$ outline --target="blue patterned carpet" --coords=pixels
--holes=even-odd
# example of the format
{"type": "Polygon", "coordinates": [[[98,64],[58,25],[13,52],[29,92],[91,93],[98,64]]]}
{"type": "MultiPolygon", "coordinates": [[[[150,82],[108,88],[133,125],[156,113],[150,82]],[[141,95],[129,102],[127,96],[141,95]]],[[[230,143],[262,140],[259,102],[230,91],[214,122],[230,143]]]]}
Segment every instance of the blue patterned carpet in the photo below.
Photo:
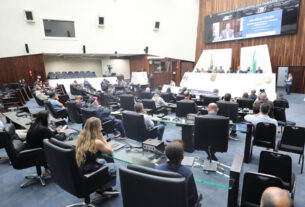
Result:
{"type": "MultiPolygon", "coordinates": [[[[0,162],[0,206],[17,206],[21,207],[26,206],[36,207],[40,206],[55,207],[67,205],[82,201],[81,200],[69,194],[56,185],[52,180],[48,180],[46,187],[42,187],[38,182],[23,189],[20,188],[20,184],[24,182],[24,176],[35,172],[34,168],[23,170],[17,170],[13,169],[9,162],[0,162]]],[[[227,190],[223,189],[222,188],[201,183],[196,183],[199,192],[203,193],[203,198],[202,202],[203,206],[214,207],[225,207],[227,202],[227,190]]],[[[293,94],[286,97],[289,101],[290,107],[287,111],[287,119],[296,122],[298,126],[302,126],[305,127],[305,94],[293,94]]],[[[305,207],[305,172],[302,176],[300,173],[300,165],[297,164],[298,156],[290,154],[293,160],[293,170],[296,175],[296,179],[297,183],[296,188],[295,203],[295,207],[305,207]]],[[[220,160],[224,160],[226,162],[232,162],[234,154],[243,154],[245,135],[246,134],[238,133],[239,141],[229,141],[229,152],[217,155],[220,160]]],[[[168,140],[181,138],[181,129],[175,125],[167,124],[165,130],[164,139],[168,140]]],[[[252,162],[244,165],[244,172],[249,171],[257,172],[258,168],[258,164],[259,154],[262,148],[254,147],[252,162]]],[[[110,207],[116,207],[123,206],[121,196],[120,197],[98,203],[96,203],[97,206],[110,207]]],[[[31,111],[38,111],[44,108],[39,108],[35,101],[33,99],[27,103],[31,111]]],[[[5,151],[1,148],[0,152],[0,156],[6,155],[5,151]]],[[[120,185],[118,177],[116,189],[120,190],[120,185]]],[[[74,125],[71,127],[80,129],[81,125],[74,125]]],[[[119,166],[125,164],[121,163],[117,163],[119,166]]],[[[146,192],[149,193],[149,187],[146,192]]]]}

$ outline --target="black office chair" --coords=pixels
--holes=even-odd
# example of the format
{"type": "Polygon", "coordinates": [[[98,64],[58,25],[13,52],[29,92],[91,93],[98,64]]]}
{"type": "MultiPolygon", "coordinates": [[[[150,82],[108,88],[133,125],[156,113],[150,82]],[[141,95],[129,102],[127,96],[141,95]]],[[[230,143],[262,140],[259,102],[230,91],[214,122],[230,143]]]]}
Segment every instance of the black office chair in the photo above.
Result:
{"type": "Polygon", "coordinates": [[[156,126],[150,130],[146,130],[143,114],[138,113],[130,111],[124,111],[123,114],[123,124],[126,132],[126,136],[131,139],[138,140],[136,141],[142,142],[149,138],[154,138],[158,137],[158,133],[157,128],[156,126]]]}
{"type": "Polygon", "coordinates": [[[195,102],[193,101],[178,101],[176,102],[177,106],[176,111],[176,116],[179,117],[185,117],[188,115],[186,114],[193,113],[197,113],[196,110],[195,106],[195,102]]]}
{"type": "Polygon", "coordinates": [[[184,95],[177,95],[176,98],[176,102],[183,100],[185,97],[184,95]]]}
{"type": "Polygon", "coordinates": [[[296,124],[296,123],[291,121],[287,121],[286,118],[285,108],[274,107],[274,117],[278,122],[278,124],[281,128],[281,132],[283,127],[288,126],[286,125],[295,126],[296,124]]]}
{"type": "Polygon", "coordinates": [[[253,139],[251,149],[251,155],[252,157],[253,146],[257,146],[261,147],[270,148],[274,150],[275,150],[276,132],[276,127],[275,125],[270,123],[265,123],[261,122],[256,125],[253,139]]]}
{"type": "Polygon", "coordinates": [[[152,94],[153,93],[144,91],[140,93],[140,99],[151,99],[152,98],[152,94]]]}
{"type": "Polygon", "coordinates": [[[85,206],[92,206],[90,199],[90,194],[101,188],[104,185],[112,179],[115,179],[115,177],[111,177],[108,173],[108,167],[104,166],[93,172],[88,174],[82,175],[77,164],[75,156],[75,152],[74,147],[71,146],[52,138],[51,140],[45,139],[44,142],[44,148],[46,159],[50,168],[52,175],[52,177],[56,184],[66,191],[75,196],[79,198],[84,198],[84,203],[80,203],[71,205],[69,206],[76,206],[80,205],[85,206]]]}
{"type": "Polygon", "coordinates": [[[200,98],[202,101],[203,99],[203,106],[207,106],[211,103],[217,103],[215,102],[219,101],[219,97],[217,96],[205,96],[201,95],[200,98]]]}
{"type": "Polygon", "coordinates": [[[244,175],[242,192],[241,203],[240,207],[259,207],[260,205],[261,197],[265,189],[269,187],[276,187],[283,188],[283,185],[281,179],[275,176],[260,173],[246,172],[244,175]]]}
{"type": "Polygon", "coordinates": [[[289,191],[290,191],[292,200],[294,198],[296,182],[294,173],[292,171],[292,161],[291,156],[278,153],[266,151],[262,151],[260,154],[259,167],[258,172],[261,173],[272,175],[278,177],[282,180],[283,186],[283,188],[289,191]]]}
{"type": "Polygon", "coordinates": [[[76,102],[74,101],[68,101],[66,102],[67,108],[67,110],[69,118],[72,123],[82,123],[82,118],[80,113],[76,105],[76,102]]]}
{"type": "Polygon", "coordinates": [[[195,121],[194,138],[194,143],[195,149],[199,150],[203,150],[207,152],[209,158],[211,159],[213,154],[216,152],[227,152],[228,148],[229,126],[229,118],[221,116],[213,115],[203,115],[195,117],[195,121]]]}
{"type": "Polygon", "coordinates": [[[274,107],[285,108],[283,109],[288,108],[289,108],[289,104],[287,100],[284,99],[282,100],[277,99],[273,101],[274,107]]]}
{"type": "Polygon", "coordinates": [[[243,108],[253,109],[253,106],[254,100],[252,99],[239,98],[237,99],[237,103],[238,103],[240,108],[245,109],[243,108]]]}
{"type": "Polygon", "coordinates": [[[54,118],[64,118],[68,117],[68,114],[66,109],[58,110],[60,111],[55,111],[53,107],[49,101],[44,101],[44,103],[47,109],[54,118]]]}
{"type": "MultiPolygon", "coordinates": [[[[126,167],[121,167],[119,171],[121,187],[123,203],[123,207],[136,207],[140,206],[151,207],[167,207],[171,206],[180,207],[188,207],[187,190],[187,185],[186,181],[184,177],[177,173],[164,171],[143,167],[135,165],[129,165],[126,167]],[[147,186],[149,186],[149,194],[147,191],[147,186]]],[[[200,205],[199,200],[196,204],[196,207],[200,205]]]]}
{"type": "Polygon", "coordinates": [[[42,148],[32,148],[25,143],[27,142],[22,142],[19,138],[15,133],[15,128],[13,124],[7,124],[4,130],[0,132],[1,141],[3,145],[11,163],[14,169],[19,170],[26,169],[32,167],[36,167],[37,174],[33,175],[25,176],[28,181],[22,184],[21,187],[22,188],[36,181],[40,181],[40,183],[45,187],[45,182],[42,175],[41,166],[46,166],[46,161],[44,156],[44,152],[42,148]]]}
{"type": "Polygon", "coordinates": [[[134,97],[133,95],[125,94],[123,95],[121,95],[120,98],[120,105],[123,110],[135,111],[134,110],[134,103],[135,105],[134,97]]]}
{"type": "Polygon", "coordinates": [[[166,113],[166,108],[164,111],[164,108],[156,108],[155,102],[151,99],[143,99],[142,102],[144,109],[148,109],[152,110],[148,113],[153,114],[166,113]]]}
{"type": "Polygon", "coordinates": [[[277,147],[278,150],[283,151],[294,153],[300,155],[299,160],[299,165],[302,158],[301,173],[303,173],[304,157],[304,153],[305,133],[305,129],[304,127],[294,126],[285,126],[282,137],[282,139],[278,142],[277,147]]]}
{"type": "Polygon", "coordinates": [[[83,127],[84,125],[87,120],[88,119],[92,117],[97,117],[97,114],[95,110],[87,108],[81,108],[82,119],[83,127]]]}
{"type": "Polygon", "coordinates": [[[238,107],[239,107],[238,103],[231,102],[227,101],[217,101],[217,105],[219,109],[219,110],[217,114],[222,116],[227,117],[234,123],[237,123],[238,119],[238,107]]]}

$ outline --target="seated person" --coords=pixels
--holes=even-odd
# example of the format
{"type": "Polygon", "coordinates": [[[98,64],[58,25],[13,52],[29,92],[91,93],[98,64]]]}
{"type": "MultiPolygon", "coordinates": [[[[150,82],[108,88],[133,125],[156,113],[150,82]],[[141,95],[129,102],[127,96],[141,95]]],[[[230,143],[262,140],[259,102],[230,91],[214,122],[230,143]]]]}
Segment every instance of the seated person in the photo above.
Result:
{"type": "Polygon", "coordinates": [[[166,91],[167,94],[168,92],[169,96],[169,102],[174,102],[176,99],[175,95],[171,92],[171,88],[169,86],[166,91]]]}
{"type": "Polygon", "coordinates": [[[254,130],[256,126],[256,125],[261,122],[270,123],[274,124],[276,126],[276,130],[278,128],[278,124],[277,120],[274,119],[269,117],[268,115],[270,111],[271,106],[267,103],[261,103],[260,105],[260,109],[258,114],[248,115],[247,115],[244,117],[245,121],[251,122],[254,126],[254,130]]]}
{"type": "Polygon", "coordinates": [[[247,67],[247,70],[243,73],[252,73],[251,68],[249,67],[247,67]]]}
{"type": "Polygon", "coordinates": [[[187,91],[186,90],[184,94],[185,98],[181,101],[185,101],[194,102],[195,104],[195,111],[198,112],[198,108],[197,104],[192,100],[190,98],[190,93],[187,91]]]}
{"type": "Polygon", "coordinates": [[[78,86],[78,90],[79,90],[83,98],[83,99],[87,101],[89,98],[89,97],[85,89],[83,84],[79,84],[78,86]]]}
{"type": "Polygon", "coordinates": [[[6,124],[7,123],[6,118],[1,112],[0,115],[0,131],[3,130],[6,124]]]}
{"type": "Polygon", "coordinates": [[[256,91],[254,88],[252,91],[251,89],[251,93],[249,97],[249,98],[255,100],[257,99],[256,91]]]}
{"type": "Polygon", "coordinates": [[[78,85],[77,80],[74,80],[72,84],[71,85],[75,87],[78,85]]]}
{"type": "Polygon", "coordinates": [[[216,72],[221,73],[225,73],[225,71],[224,71],[222,66],[220,66],[219,70],[216,72]]]}
{"type": "Polygon", "coordinates": [[[256,70],[256,73],[263,73],[263,69],[262,71],[261,67],[257,67],[259,68],[256,70]]]}
{"type": "Polygon", "coordinates": [[[91,86],[91,85],[87,79],[85,79],[83,85],[84,87],[88,87],[91,86]]]}
{"type": "Polygon", "coordinates": [[[156,169],[161,170],[174,172],[178,173],[184,177],[185,177],[187,182],[188,202],[188,206],[193,207],[201,196],[199,198],[198,195],[197,190],[192,171],[188,168],[182,165],[181,164],[181,163],[184,158],[184,151],[183,142],[179,140],[174,140],[168,144],[165,149],[165,153],[168,159],[168,161],[156,167],[156,169]]]}
{"type": "Polygon", "coordinates": [[[218,98],[219,94],[219,91],[216,87],[213,91],[213,96],[217,96],[218,98]]]}
{"type": "Polygon", "coordinates": [[[119,136],[126,137],[126,135],[125,130],[123,125],[122,120],[116,119],[111,115],[111,111],[107,108],[103,107],[102,106],[98,104],[97,100],[94,100],[94,101],[90,107],[88,108],[95,110],[97,114],[97,117],[103,122],[110,121],[108,120],[113,120],[115,125],[114,134],[115,136],[119,136]]]}
{"type": "Polygon", "coordinates": [[[168,105],[161,96],[161,94],[158,90],[158,92],[156,92],[152,98],[153,101],[155,102],[156,108],[162,108],[166,109],[164,108],[168,105]]]}
{"type": "Polygon", "coordinates": [[[248,93],[246,92],[244,92],[242,96],[243,99],[248,99],[249,97],[248,93]]]}
{"type": "Polygon", "coordinates": [[[56,138],[63,141],[66,137],[65,138],[64,130],[58,128],[56,132],[51,131],[48,127],[48,124],[50,119],[49,112],[47,111],[40,111],[37,116],[34,123],[32,123],[28,131],[26,137],[26,143],[32,147],[43,147],[43,139],[55,137],[56,138]]]}
{"type": "MultiPolygon", "coordinates": [[[[101,153],[110,155],[114,152],[112,148],[106,141],[101,132],[102,126],[100,119],[94,117],[90,117],[86,122],[84,126],[77,139],[76,150],[76,160],[78,167],[79,165],[80,170],[83,175],[94,172],[106,164],[108,167],[108,172],[109,176],[107,181],[113,181],[108,183],[104,188],[114,186],[116,182],[115,175],[116,177],[116,169],[114,163],[110,164],[105,161],[107,160],[98,158],[101,153]]],[[[101,189],[97,191],[97,193],[106,195],[108,191],[101,189]]],[[[120,193],[111,189],[111,195],[118,194],[120,193]]]]}
{"type": "Polygon", "coordinates": [[[51,89],[53,87],[50,86],[48,81],[45,81],[42,86],[43,86],[44,89],[51,89]]]}
{"type": "Polygon", "coordinates": [[[243,73],[243,72],[240,67],[241,66],[238,66],[235,72],[236,73],[243,73]]]}
{"type": "Polygon", "coordinates": [[[83,101],[83,97],[79,95],[76,95],[75,98],[76,106],[79,113],[81,113],[81,108],[85,107],[85,105],[83,101]]]}
{"type": "Polygon", "coordinates": [[[108,84],[105,78],[101,83],[101,87],[102,91],[105,91],[105,93],[108,89],[108,84]]]}
{"type": "Polygon", "coordinates": [[[35,95],[39,100],[43,101],[47,100],[49,96],[48,96],[44,94],[42,88],[41,90],[40,86],[37,85],[35,91],[35,95]]]}
{"type": "Polygon", "coordinates": [[[293,207],[292,201],[291,200],[286,191],[280,188],[276,187],[268,187],[263,193],[261,198],[261,202],[260,207],[293,207]]]}
{"type": "Polygon", "coordinates": [[[108,89],[109,93],[107,93],[107,101],[110,102],[115,103],[119,103],[119,99],[114,95],[114,91],[115,91],[113,88],[109,90],[108,89]]]}
{"type": "Polygon", "coordinates": [[[187,88],[185,87],[183,87],[181,91],[180,90],[179,95],[184,95],[185,91],[187,91],[187,88]]]}
{"type": "Polygon", "coordinates": [[[53,92],[49,94],[49,98],[48,100],[51,104],[53,108],[56,112],[61,110],[65,109],[64,105],[57,100],[57,97],[55,93],[53,92]]]}
{"type": "Polygon", "coordinates": [[[276,101],[280,101],[285,103],[284,106],[285,104],[285,108],[289,108],[289,104],[288,100],[284,98],[284,96],[282,92],[280,92],[277,97],[278,98],[273,101],[275,102],[276,101]]]}
{"type": "Polygon", "coordinates": [[[174,81],[172,79],[169,84],[170,86],[174,86],[175,88],[176,85],[174,81]]]}
{"type": "MultiPolygon", "coordinates": [[[[145,125],[147,130],[149,130],[153,128],[154,127],[155,127],[154,123],[151,118],[151,117],[147,115],[148,114],[144,111],[143,104],[141,103],[136,103],[134,106],[135,111],[136,113],[140,113],[143,114],[144,118],[145,125]]],[[[162,139],[164,132],[164,125],[157,125],[158,137],[159,140],[163,140],[162,139]]]]}
{"type": "Polygon", "coordinates": [[[253,113],[259,113],[260,109],[261,102],[262,103],[268,103],[270,106],[270,110],[269,115],[270,117],[274,117],[274,112],[273,114],[274,108],[273,102],[270,101],[267,96],[266,93],[261,93],[257,98],[253,104],[253,113]]]}

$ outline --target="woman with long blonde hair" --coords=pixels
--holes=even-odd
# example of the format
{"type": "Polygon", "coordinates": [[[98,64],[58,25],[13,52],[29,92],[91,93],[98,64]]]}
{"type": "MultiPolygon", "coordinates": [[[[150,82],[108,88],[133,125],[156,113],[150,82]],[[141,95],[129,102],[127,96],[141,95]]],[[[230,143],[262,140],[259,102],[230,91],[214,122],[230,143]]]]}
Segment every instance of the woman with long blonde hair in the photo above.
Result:
{"type": "MultiPolygon", "coordinates": [[[[109,180],[114,181],[108,184],[111,186],[115,185],[115,181],[116,171],[115,166],[108,163],[103,159],[98,158],[100,154],[107,154],[112,155],[113,151],[112,147],[108,144],[103,135],[101,131],[102,127],[101,120],[95,117],[90,117],[86,122],[82,130],[79,135],[77,140],[76,151],[76,159],[77,163],[81,170],[82,174],[85,174],[93,172],[97,170],[104,165],[108,165],[109,180]]],[[[98,191],[96,192],[104,194],[107,193],[113,195],[119,193],[111,189],[106,191],[98,191]]]]}

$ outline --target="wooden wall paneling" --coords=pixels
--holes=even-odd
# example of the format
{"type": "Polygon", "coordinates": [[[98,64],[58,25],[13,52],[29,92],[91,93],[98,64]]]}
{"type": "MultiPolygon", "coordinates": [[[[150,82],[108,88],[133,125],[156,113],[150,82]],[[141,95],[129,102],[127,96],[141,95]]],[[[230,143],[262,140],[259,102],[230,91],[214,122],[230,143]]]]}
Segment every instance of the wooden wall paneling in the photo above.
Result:
{"type": "Polygon", "coordinates": [[[19,80],[24,78],[27,83],[31,85],[35,80],[37,75],[41,76],[42,80],[46,79],[45,71],[44,58],[42,54],[41,54],[36,55],[23,56],[4,58],[0,58],[0,85],[1,85],[5,83],[18,82],[19,80]],[[29,70],[32,70],[33,74],[33,78],[29,76],[29,70]]]}
{"type": "Polygon", "coordinates": [[[296,34],[279,36],[257,38],[234,41],[231,41],[219,43],[205,44],[204,39],[204,17],[208,15],[226,11],[251,5],[267,1],[265,0],[249,0],[245,1],[235,0],[200,0],[200,6],[197,32],[196,55],[196,63],[201,55],[203,49],[214,49],[231,48],[233,49],[232,54],[232,67],[235,71],[240,62],[240,48],[243,47],[259,45],[264,44],[268,44],[271,61],[273,72],[277,71],[277,66],[305,66],[305,5],[305,1],[300,0],[298,31],[296,34]]]}
{"type": "Polygon", "coordinates": [[[150,73],[149,69],[149,65],[147,57],[147,55],[136,55],[138,56],[133,56],[129,57],[130,65],[130,77],[131,77],[132,72],[141,72],[144,67],[148,73],[150,73]]]}
{"type": "Polygon", "coordinates": [[[303,67],[295,67],[291,66],[290,68],[289,66],[289,73],[292,73],[293,79],[293,83],[291,87],[291,92],[300,93],[304,93],[305,91],[305,85],[304,81],[305,73],[305,66],[303,67]]]}
{"type": "Polygon", "coordinates": [[[180,68],[181,72],[180,75],[181,73],[180,80],[181,80],[185,72],[192,72],[194,68],[194,64],[193,62],[181,61],[181,65],[180,63],[181,67],[180,65],[181,69],[180,68]]]}

